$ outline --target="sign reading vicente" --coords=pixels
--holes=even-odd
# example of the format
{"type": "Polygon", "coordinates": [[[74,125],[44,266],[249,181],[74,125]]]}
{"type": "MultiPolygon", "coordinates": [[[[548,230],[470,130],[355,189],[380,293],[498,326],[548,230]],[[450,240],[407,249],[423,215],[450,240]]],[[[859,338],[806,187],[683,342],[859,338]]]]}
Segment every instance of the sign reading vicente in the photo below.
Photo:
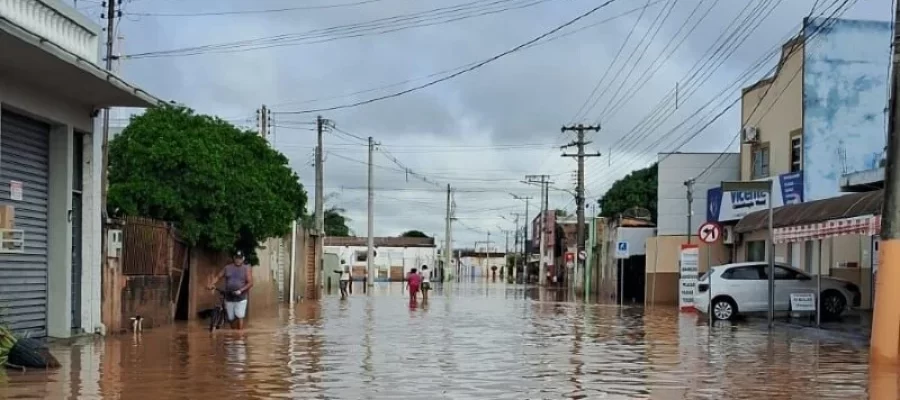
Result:
{"type": "MultiPolygon", "coordinates": [[[[707,190],[707,221],[717,222],[738,220],[750,213],[768,208],[768,194],[764,192],[752,191],[739,191],[723,193],[720,187],[715,187],[707,190]]],[[[760,181],[772,180],[773,207],[779,207],[783,205],[802,203],[804,190],[802,172],[793,172],[780,175],[776,178],[767,178],[760,181]]]]}
{"type": "Polygon", "coordinates": [[[699,246],[692,244],[685,244],[681,246],[680,259],[679,299],[679,306],[681,310],[692,310],[694,306],[694,287],[696,286],[699,276],[699,246]]]}

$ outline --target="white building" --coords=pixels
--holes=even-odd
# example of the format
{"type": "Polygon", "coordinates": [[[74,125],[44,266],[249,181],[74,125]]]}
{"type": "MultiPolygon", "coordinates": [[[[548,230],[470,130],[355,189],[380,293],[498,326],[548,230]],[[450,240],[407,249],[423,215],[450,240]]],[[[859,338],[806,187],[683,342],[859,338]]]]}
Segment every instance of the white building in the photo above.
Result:
{"type": "MultiPolygon", "coordinates": [[[[374,265],[376,272],[375,281],[399,281],[413,268],[421,269],[422,265],[427,265],[430,270],[434,271],[438,263],[437,249],[433,238],[402,237],[374,237],[375,253],[374,265]]],[[[342,261],[351,266],[353,280],[361,280],[365,278],[367,263],[367,237],[325,237],[324,252],[328,254],[336,254],[342,261]]]]}
{"type": "Polygon", "coordinates": [[[0,4],[0,170],[0,206],[6,215],[13,214],[12,222],[3,222],[0,249],[0,319],[17,331],[36,336],[68,337],[83,332],[104,332],[101,320],[101,200],[102,134],[94,129],[95,119],[106,106],[147,107],[159,101],[100,67],[101,28],[70,7],[56,0],[2,0],[0,4]]]}

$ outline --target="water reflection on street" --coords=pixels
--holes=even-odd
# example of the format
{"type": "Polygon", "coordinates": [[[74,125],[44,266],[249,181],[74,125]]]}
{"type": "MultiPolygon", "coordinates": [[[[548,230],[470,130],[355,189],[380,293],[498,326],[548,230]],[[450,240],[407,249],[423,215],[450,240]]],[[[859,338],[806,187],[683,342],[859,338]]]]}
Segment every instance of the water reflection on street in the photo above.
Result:
{"type": "MultiPolygon", "coordinates": [[[[53,372],[10,373],[0,385],[0,397],[69,399],[324,398],[355,399],[518,399],[535,398],[640,399],[865,399],[868,382],[867,349],[863,346],[780,331],[769,332],[753,325],[717,325],[710,332],[703,319],[668,308],[647,309],[572,302],[562,292],[525,289],[518,285],[472,283],[438,287],[427,304],[411,308],[400,285],[382,284],[372,296],[364,296],[359,286],[347,302],[331,295],[320,303],[303,303],[293,309],[273,310],[272,316],[254,315],[246,332],[221,331],[211,335],[198,324],[146,331],[141,337],[126,335],[78,341],[74,346],[55,345],[53,349],[65,366],[53,372]]],[[[892,390],[896,385],[896,375],[888,375],[892,390]]]]}

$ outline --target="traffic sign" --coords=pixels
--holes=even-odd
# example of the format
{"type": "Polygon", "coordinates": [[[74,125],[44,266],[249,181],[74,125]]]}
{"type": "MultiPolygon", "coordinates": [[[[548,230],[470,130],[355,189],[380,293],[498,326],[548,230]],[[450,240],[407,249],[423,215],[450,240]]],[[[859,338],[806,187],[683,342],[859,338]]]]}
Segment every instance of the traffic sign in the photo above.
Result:
{"type": "Polygon", "coordinates": [[[713,222],[706,222],[699,227],[698,234],[699,239],[705,243],[710,244],[719,241],[722,236],[722,231],[721,226],[713,222]]]}
{"type": "Polygon", "coordinates": [[[629,248],[629,243],[626,241],[618,241],[615,254],[615,258],[620,259],[625,259],[630,257],[629,248]]]}
{"type": "Polygon", "coordinates": [[[582,250],[583,251],[580,251],[578,255],[578,259],[582,261],[586,260],[586,252],[582,250]]]}

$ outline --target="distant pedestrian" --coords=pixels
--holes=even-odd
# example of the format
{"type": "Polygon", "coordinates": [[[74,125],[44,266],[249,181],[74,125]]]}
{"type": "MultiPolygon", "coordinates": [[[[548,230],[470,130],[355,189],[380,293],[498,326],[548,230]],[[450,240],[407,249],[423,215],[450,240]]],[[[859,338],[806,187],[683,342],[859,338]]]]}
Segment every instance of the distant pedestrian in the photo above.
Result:
{"type": "Polygon", "coordinates": [[[342,270],[336,270],[333,272],[340,274],[339,282],[339,286],[341,295],[341,299],[345,299],[350,293],[351,276],[350,269],[349,265],[343,265],[342,270]]]}
{"type": "Polygon", "coordinates": [[[417,268],[413,268],[409,273],[406,278],[407,282],[407,288],[409,289],[411,301],[415,301],[421,286],[422,278],[417,272],[417,268]]]}
{"type": "Polygon", "coordinates": [[[428,301],[428,293],[431,289],[430,280],[430,272],[426,264],[422,266],[421,274],[422,280],[421,289],[423,297],[423,301],[428,301]]]}

